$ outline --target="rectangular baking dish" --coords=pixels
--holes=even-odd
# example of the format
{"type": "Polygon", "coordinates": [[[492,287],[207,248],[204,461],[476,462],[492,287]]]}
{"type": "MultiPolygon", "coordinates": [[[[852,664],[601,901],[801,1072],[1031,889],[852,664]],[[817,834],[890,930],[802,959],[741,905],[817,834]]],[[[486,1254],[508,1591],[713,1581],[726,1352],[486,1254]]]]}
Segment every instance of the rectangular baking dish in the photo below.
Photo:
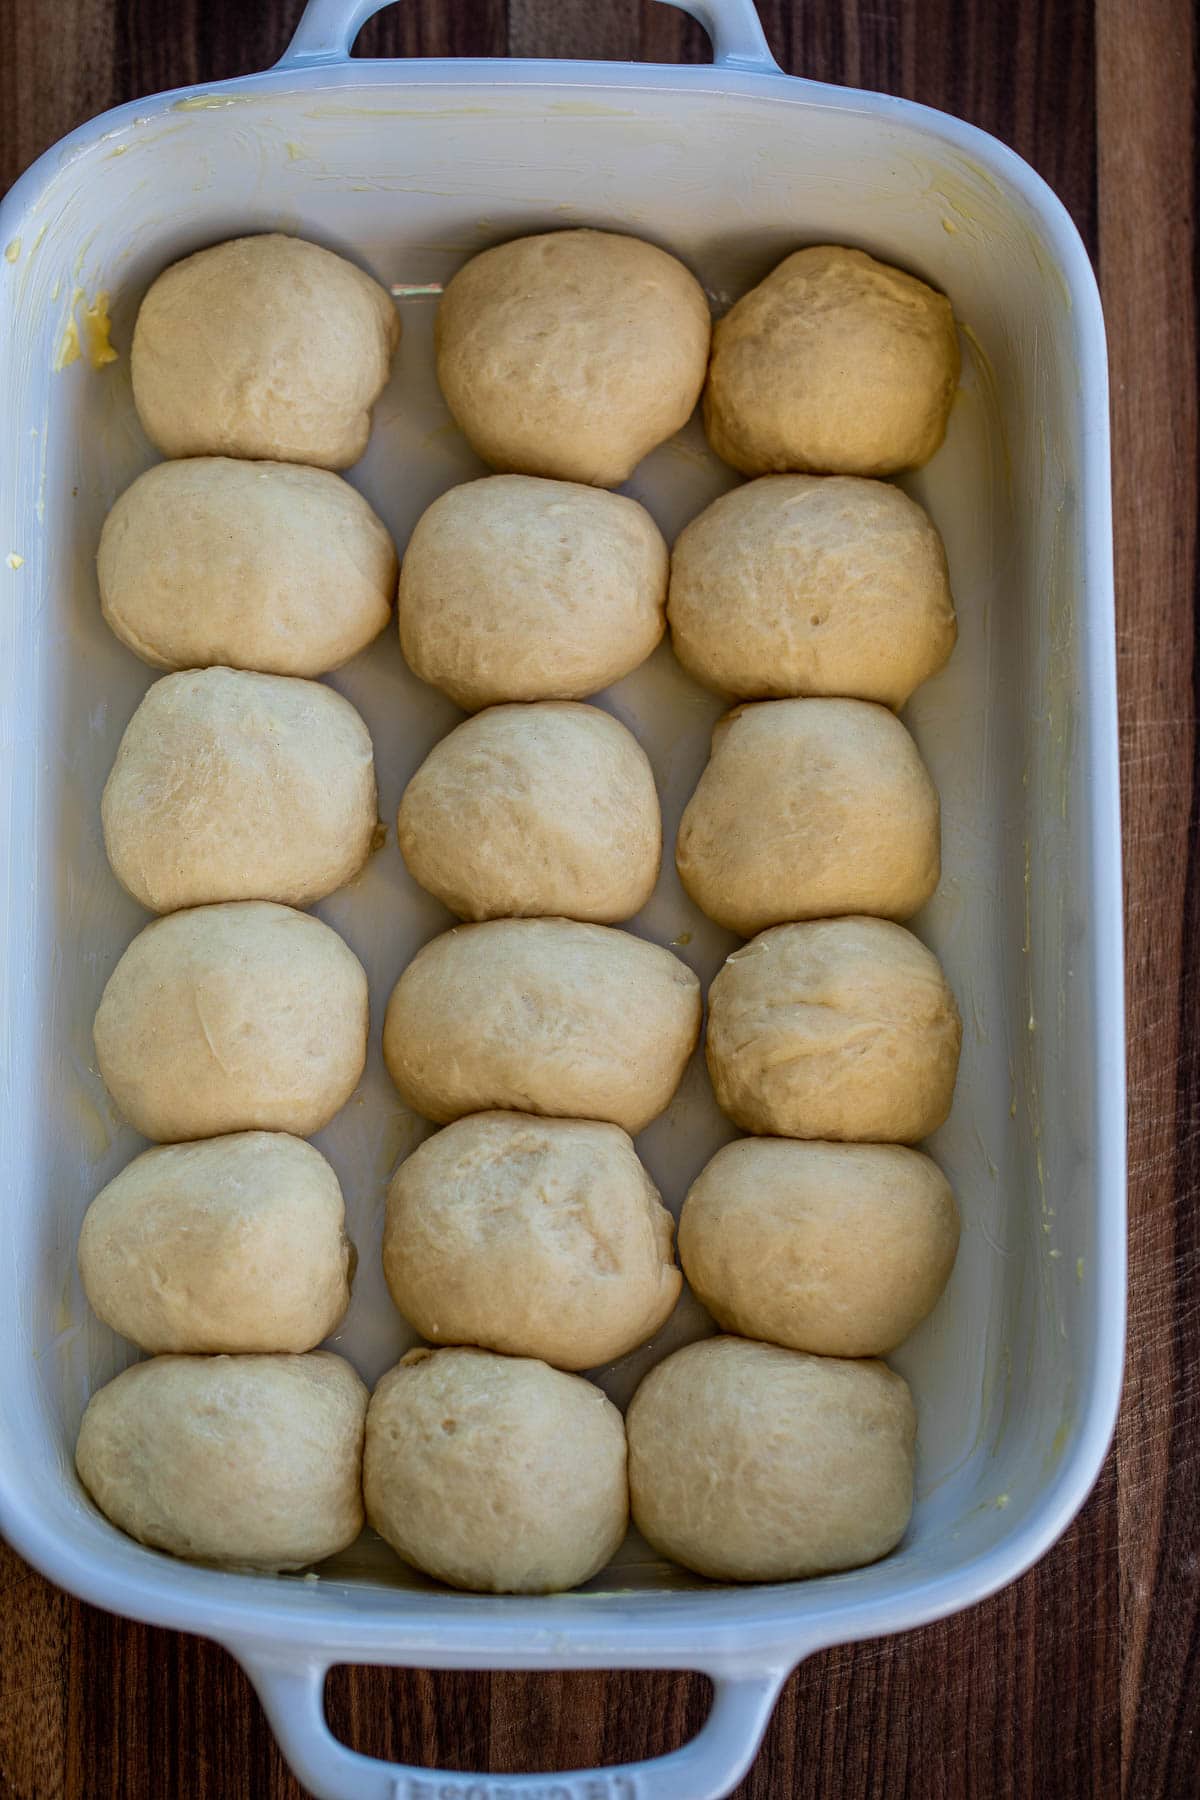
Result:
{"type": "MultiPolygon", "coordinates": [[[[429,1795],[422,1773],[360,1758],[330,1737],[323,1715],[323,1675],[338,1660],[450,1667],[695,1667],[716,1681],[713,1714],[693,1743],[655,1763],[552,1777],[444,1781],[439,1793],[704,1799],[726,1793],[749,1765],[785,1674],[813,1649],[917,1625],[972,1603],[1021,1573],[1064,1529],[1094,1482],[1115,1420],[1123,1352],[1125,1219],[1121,915],[1105,340],[1092,269],[1063,207],[1024,162],[976,129],[915,105],[784,77],[770,59],[750,0],[690,4],[715,44],[709,68],[528,62],[350,62],[349,44],[379,0],[311,0],[287,55],[266,74],[127,104],[72,134],[17,183],[0,215],[5,327],[0,378],[8,450],[0,474],[0,669],[3,898],[0,1331],[0,1524],[18,1551],[64,1587],[113,1611],[217,1638],[248,1668],[295,1771],[321,1797],[429,1795]],[[151,677],[101,623],[92,557],[106,508],[152,457],[130,404],[127,350],[140,294],[163,265],[205,243],[264,229],[300,232],[354,256],[387,284],[439,283],[479,247],[526,231],[586,222],[657,239],[696,268],[719,308],[804,242],[853,243],[909,268],[949,293],[962,327],[965,372],[945,449],[907,486],[929,507],[946,540],[962,629],[957,653],[906,714],[943,794],[945,877],[916,926],[942,957],[961,1002],[966,1038],[955,1112],[933,1146],[963,1204],[963,1247],[948,1295],[895,1361],[913,1383],[921,1413],[918,1504],[905,1544],[881,1565],[809,1583],[741,1589],[704,1584],[658,1562],[634,1539],[588,1591],[546,1599],[468,1597],[410,1578],[370,1537],[313,1578],[237,1576],[177,1564],[122,1537],[90,1506],[72,1471],[73,1442],[86,1397],[132,1354],[87,1314],[74,1269],[74,1239],[88,1199],[140,1146],[112,1110],[94,1068],[90,1024],[107,973],[143,919],[108,874],[99,829],[99,792],[125,722],[151,677]],[[71,356],[98,292],[110,294],[115,363],[71,356]]],[[[377,1254],[384,1183],[423,1128],[401,1110],[382,1070],[377,1029],[388,988],[407,959],[447,918],[405,876],[393,840],[358,883],[320,908],[367,964],[375,1023],[363,1088],[321,1140],[343,1180],[362,1263],[341,1347],[372,1380],[409,1341],[383,1290],[377,1254]]],[[[432,299],[404,300],[404,341],[357,481],[403,543],[420,510],[445,487],[481,471],[446,417],[431,371],[432,299]]],[[[648,746],[670,835],[699,772],[718,705],[682,680],[666,648],[602,699],[648,746]]],[[[375,734],[385,822],[411,769],[459,715],[406,673],[392,633],[337,677],[375,734]]],[[[734,478],[709,456],[696,421],[643,464],[630,485],[670,535],[734,478]]],[[[674,1107],[639,1144],[672,1207],[729,1128],[716,1113],[698,1060],[674,1107]]],[[[672,945],[708,980],[733,941],[699,919],[669,868],[635,929],[672,945]]],[[[652,1359],[705,1327],[686,1306],[657,1344],[603,1377],[621,1399],[652,1359]]]]}

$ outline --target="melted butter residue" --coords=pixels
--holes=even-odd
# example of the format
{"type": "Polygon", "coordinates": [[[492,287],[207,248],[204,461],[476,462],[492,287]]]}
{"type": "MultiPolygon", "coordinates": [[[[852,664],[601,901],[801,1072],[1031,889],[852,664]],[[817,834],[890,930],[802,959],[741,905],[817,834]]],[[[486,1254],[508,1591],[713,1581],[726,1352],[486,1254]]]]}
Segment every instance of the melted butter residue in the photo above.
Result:
{"type": "Polygon", "coordinates": [[[24,565],[25,559],[22,555],[14,551],[8,553],[5,560],[9,569],[14,571],[18,570],[24,565]]]}
{"type": "Polygon", "coordinates": [[[5,260],[12,265],[17,261],[21,253],[22,241],[20,237],[14,237],[7,245],[4,252],[5,260]]]}
{"type": "Polygon", "coordinates": [[[53,366],[55,372],[60,372],[86,355],[90,368],[98,369],[117,360],[119,354],[110,341],[111,323],[108,310],[109,293],[105,290],[98,291],[91,302],[83,305],[81,315],[82,335],[75,311],[85,299],[84,289],[76,287],[73,291],[67,320],[60,339],[53,366]]]}

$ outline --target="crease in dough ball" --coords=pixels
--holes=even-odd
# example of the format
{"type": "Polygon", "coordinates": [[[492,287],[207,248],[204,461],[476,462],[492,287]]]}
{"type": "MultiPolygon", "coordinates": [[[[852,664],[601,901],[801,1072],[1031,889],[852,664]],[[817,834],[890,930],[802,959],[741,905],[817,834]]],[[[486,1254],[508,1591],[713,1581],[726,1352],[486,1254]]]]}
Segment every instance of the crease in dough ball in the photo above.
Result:
{"type": "Polygon", "coordinates": [[[249,1132],[147,1150],[127,1165],[93,1200],[84,1217],[77,1253],[82,1283],[92,1310],[110,1327],[149,1353],[303,1352],[312,1349],[338,1326],[349,1304],[354,1251],[344,1232],[345,1206],[336,1174],[320,1152],[303,1140],[283,1133],[249,1132]]]}
{"type": "Polygon", "coordinates": [[[109,977],[94,1022],[94,1041],[100,1074],[122,1115],[144,1136],[161,1141],[189,1140],[248,1130],[283,1131],[306,1137],[322,1129],[352,1094],[365,1064],[368,1018],[367,980],[361,964],[337,933],[315,917],[273,903],[246,902],[193,908],[151,922],[132,940],[109,977]]]}
{"type": "Polygon", "coordinates": [[[684,889],[712,920],[746,938],[780,922],[859,913],[907,919],[932,896],[940,875],[940,817],[937,791],[909,732],[885,707],[856,700],[814,698],[746,704],[722,718],[714,729],[710,759],[684,812],[677,837],[676,864],[684,889]]]}
{"type": "Polygon", "coordinates": [[[397,575],[397,556],[390,534],[363,497],[341,477],[327,470],[271,461],[248,462],[215,455],[158,463],[135,480],[112,506],[101,533],[97,562],[102,614],[118,638],[142,660],[160,669],[187,669],[220,665],[286,676],[316,677],[342,665],[373,640],[388,622],[397,575]]]}
{"type": "Polygon", "coordinates": [[[612,1124],[490,1111],[461,1119],[424,1142],[401,1165],[389,1187],[383,1246],[384,1273],[396,1307],[423,1337],[445,1344],[470,1344],[578,1371],[611,1362],[652,1338],[674,1308],[683,1282],[673,1256],[673,1222],[625,1132],[612,1124]]]}
{"type": "Polygon", "coordinates": [[[345,1549],[363,1529],[361,1470],[367,1390],[349,1363],[328,1351],[302,1355],[164,1356],[133,1365],[93,1395],[83,1416],[76,1451],[77,1474],[99,1508],[116,1527],[142,1543],[184,1559],[235,1568],[275,1571],[303,1568],[345,1549]]]}
{"type": "Polygon", "coordinates": [[[411,1351],[379,1381],[371,1400],[366,1429],[364,1488],[368,1520],[405,1562],[454,1587],[482,1592],[545,1593],[568,1590],[588,1580],[609,1562],[625,1535],[628,1519],[625,1430],[621,1414],[597,1386],[533,1359],[503,1356],[468,1348],[411,1351]]]}
{"type": "Polygon", "coordinates": [[[304,907],[344,886],[366,863],[378,820],[372,741],[362,718],[349,701],[322,683],[216,667],[166,675],[151,685],[126,729],[102,795],[101,812],[106,849],[114,874],[131,895],[150,910],[164,912],[217,902],[260,899],[304,907]]]}
{"type": "Polygon", "coordinates": [[[304,239],[275,232],[229,240],[199,251],[166,268],[150,286],[139,308],[130,351],[134,403],[145,433],[166,458],[214,455],[303,463],[331,469],[347,468],[362,456],[369,437],[372,407],[385,386],[402,327],[388,291],[348,260],[304,239]]]}
{"type": "Polygon", "coordinates": [[[960,374],[960,353],[950,300],[921,281],[856,249],[825,245],[802,249],[787,257],[716,324],[704,399],[705,429],[714,452],[751,477],[783,470],[880,477],[925,464],[941,445],[960,374]]]}
{"type": "Polygon", "coordinates": [[[609,686],[645,661],[663,636],[668,566],[667,547],[649,512],[630,498],[582,484],[516,474],[487,477],[452,488],[433,503],[419,519],[405,551],[399,581],[398,618],[402,651],[412,671],[470,712],[503,701],[580,700],[609,686]]]}
{"type": "Polygon", "coordinates": [[[461,724],[435,746],[407,785],[399,807],[397,833],[400,850],[415,880],[461,918],[477,921],[496,918],[560,916],[611,924],[630,918],[648,902],[658,878],[662,841],[661,815],[652,769],[643,749],[624,725],[597,707],[568,701],[492,707],[461,724]]]}
{"type": "Polygon", "coordinates": [[[725,1331],[819,1354],[840,1357],[880,1356],[899,1346],[934,1308],[953,1268],[959,1237],[958,1209],[948,1182],[932,1159],[915,1150],[891,1144],[852,1144],[756,1138],[735,1141],[718,1151],[689,1189],[679,1221],[679,1256],[693,1292],[725,1331]]]}
{"type": "Polygon", "coordinates": [[[899,709],[918,686],[946,663],[958,631],[942,540],[923,508],[891,484],[846,476],[773,475],[751,481],[718,498],[682,531],[672,553],[668,615],[674,654],[692,677],[715,691],[754,701],[817,695],[857,698],[899,709]]]}
{"type": "Polygon", "coordinates": [[[614,487],[625,481],[642,458],[687,423],[704,384],[711,332],[709,306],[700,284],[674,256],[636,237],[589,229],[571,229],[517,239],[477,254],[456,273],[441,296],[435,330],[438,379],[448,407],[476,452],[495,469],[614,487]]]}
{"type": "Polygon", "coordinates": [[[790,1581],[870,1564],[891,1552],[903,1537],[912,1511],[916,1418],[907,1383],[880,1361],[833,1359],[726,1335],[694,1343],[669,1356],[643,1379],[626,1414],[633,1523],[655,1550],[702,1575],[725,1581],[790,1581]]]}
{"type": "Polygon", "coordinates": [[[911,1144],[935,1132],[950,1114],[962,1036],[957,1004],[935,955],[904,927],[875,918],[850,917],[780,926],[764,932],[728,958],[710,988],[706,1057],[718,1105],[743,1131],[780,1137],[911,1144]]]}
{"type": "Polygon", "coordinates": [[[442,1125],[470,1113],[497,1109],[609,1121],[634,1136],[667,1109],[698,1039],[701,1019],[700,984],[692,971],[670,951],[618,929],[561,919],[497,920],[453,929],[426,944],[401,975],[388,1002],[383,1034],[384,1061],[402,1098],[413,1110],[442,1125]]]}

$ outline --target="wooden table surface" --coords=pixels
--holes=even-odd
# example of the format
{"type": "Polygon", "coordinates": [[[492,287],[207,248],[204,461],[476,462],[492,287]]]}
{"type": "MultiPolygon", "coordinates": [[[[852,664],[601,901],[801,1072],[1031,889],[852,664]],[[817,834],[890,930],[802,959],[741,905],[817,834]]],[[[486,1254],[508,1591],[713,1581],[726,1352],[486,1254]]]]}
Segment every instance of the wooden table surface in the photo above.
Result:
{"type": "MultiPolygon", "coordinates": [[[[1024,1579],[970,1612],[914,1633],[815,1656],[789,1682],[742,1796],[901,1800],[1069,1800],[1086,1795],[1186,1800],[1200,1792],[1200,869],[1195,853],[1200,744],[1196,730],[1197,467],[1196,306],[1200,272],[1194,21],[1183,0],[767,0],[760,8],[773,49],[787,71],[898,93],[959,114],[1005,139],[1044,174],[1068,205],[1101,272],[1111,351],[1129,977],[1131,1300],[1126,1396],[1115,1446],[1088,1506],[1060,1544],[1024,1579]]],[[[230,1658],[208,1643],[115,1620],[58,1592],[0,1545],[0,1793],[8,1800],[293,1800],[302,1793],[282,1762],[247,1682],[230,1658]]],[[[691,1676],[460,1674],[337,1670],[328,1697],[333,1728],[362,1751],[449,1768],[553,1769],[660,1754],[693,1733],[705,1715],[706,1683],[691,1676]]],[[[294,0],[0,0],[0,188],[75,124],[134,95],[264,68],[280,54],[301,9],[294,0]]],[[[369,24],[359,47],[371,54],[527,54],[702,60],[706,41],[690,20],[645,0],[408,0],[369,24]]]]}

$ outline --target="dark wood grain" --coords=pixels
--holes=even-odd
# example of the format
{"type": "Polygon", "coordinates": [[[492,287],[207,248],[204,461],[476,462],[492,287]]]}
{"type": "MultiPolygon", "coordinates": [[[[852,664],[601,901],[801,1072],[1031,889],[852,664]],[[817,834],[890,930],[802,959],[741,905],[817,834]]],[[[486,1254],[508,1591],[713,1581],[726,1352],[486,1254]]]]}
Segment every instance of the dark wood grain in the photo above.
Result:
{"type": "MultiPolygon", "coordinates": [[[[1008,140],[1050,179],[1074,215],[1101,269],[1112,351],[1130,1005],[1131,1281],[1129,1381],[1115,1450],[1080,1521],[1027,1578],[973,1611],[920,1632],[815,1657],[789,1683],[743,1796],[855,1800],[1073,1800],[1082,1796],[1183,1800],[1200,1792],[1200,898],[1196,621],[1196,297],[1199,283],[1193,11],[1181,0],[763,0],[765,29],[781,64],[794,72],[881,88],[959,113],[1008,140]]],[[[0,1547],[0,1795],[24,1800],[298,1800],[243,1674],[211,1644],[118,1621],[61,1595],[0,1547]]],[[[337,1669],[328,1682],[334,1730],[364,1751],[447,1767],[552,1768],[655,1754],[682,1742],[704,1718],[706,1683],[692,1676],[446,1674],[337,1669]]],[[[138,93],[262,68],[283,50],[300,0],[0,0],[0,185],[79,121],[138,93]]],[[[696,60],[707,54],[700,28],[651,0],[408,0],[369,24],[361,54],[561,54],[696,60]]]]}

